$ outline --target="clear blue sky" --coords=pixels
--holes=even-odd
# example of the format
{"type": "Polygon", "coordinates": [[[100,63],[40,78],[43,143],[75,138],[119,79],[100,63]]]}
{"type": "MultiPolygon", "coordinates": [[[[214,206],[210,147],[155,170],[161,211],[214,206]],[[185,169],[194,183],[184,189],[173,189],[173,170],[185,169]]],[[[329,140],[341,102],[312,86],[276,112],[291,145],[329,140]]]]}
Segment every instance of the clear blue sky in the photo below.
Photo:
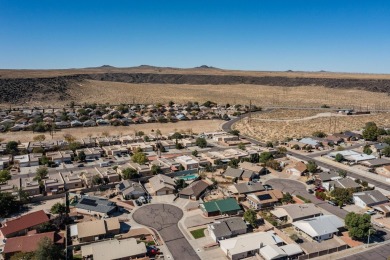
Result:
{"type": "Polygon", "coordinates": [[[282,71],[286,70],[363,72],[374,73],[390,73],[390,1],[329,0],[284,0],[255,1],[187,0],[176,1],[162,0],[157,1],[139,0],[135,1],[106,0],[0,0],[0,68],[67,68],[100,66],[104,64],[121,67],[137,66],[142,64],[188,68],[205,64],[212,66],[230,69],[282,71]]]}

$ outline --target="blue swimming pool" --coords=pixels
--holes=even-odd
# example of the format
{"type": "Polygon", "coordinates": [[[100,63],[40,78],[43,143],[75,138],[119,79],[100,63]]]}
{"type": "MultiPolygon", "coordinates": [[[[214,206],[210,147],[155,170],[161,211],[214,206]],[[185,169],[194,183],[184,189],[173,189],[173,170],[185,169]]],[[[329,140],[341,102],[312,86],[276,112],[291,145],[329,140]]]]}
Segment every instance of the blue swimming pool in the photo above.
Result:
{"type": "Polygon", "coordinates": [[[199,177],[199,175],[197,174],[188,174],[190,175],[177,176],[176,179],[182,179],[186,181],[193,180],[199,177]]]}

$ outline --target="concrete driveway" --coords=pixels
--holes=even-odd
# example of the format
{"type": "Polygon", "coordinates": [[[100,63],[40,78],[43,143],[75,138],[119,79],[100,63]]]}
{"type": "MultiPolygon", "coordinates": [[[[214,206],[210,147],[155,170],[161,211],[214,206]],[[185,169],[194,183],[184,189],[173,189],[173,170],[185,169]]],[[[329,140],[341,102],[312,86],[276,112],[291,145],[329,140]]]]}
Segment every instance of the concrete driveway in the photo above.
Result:
{"type": "Polygon", "coordinates": [[[199,260],[200,258],[186,239],[178,227],[178,222],[183,216],[183,211],[179,208],[175,206],[167,204],[150,204],[141,207],[134,211],[133,218],[137,223],[153,228],[158,231],[161,237],[164,241],[172,255],[174,259],[181,260],[181,259],[192,260],[199,260]]]}

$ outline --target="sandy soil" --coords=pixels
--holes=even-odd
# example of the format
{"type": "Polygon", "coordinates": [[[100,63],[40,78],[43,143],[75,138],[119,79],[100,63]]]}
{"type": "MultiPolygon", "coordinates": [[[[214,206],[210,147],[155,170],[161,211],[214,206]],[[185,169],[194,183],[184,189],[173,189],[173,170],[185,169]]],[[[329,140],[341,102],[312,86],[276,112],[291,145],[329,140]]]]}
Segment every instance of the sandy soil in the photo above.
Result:
{"type": "MultiPolygon", "coordinates": [[[[257,119],[252,121],[249,126],[247,118],[236,123],[233,128],[240,130],[243,134],[254,137],[260,140],[271,141],[283,140],[287,137],[296,138],[307,136],[311,136],[314,131],[323,131],[326,133],[338,132],[348,130],[361,130],[367,122],[375,122],[378,126],[385,127],[390,127],[390,113],[377,113],[377,114],[353,116],[347,116],[333,115],[304,120],[300,119],[283,121],[273,121],[257,119]]],[[[305,111],[291,110],[289,117],[299,117],[301,112],[304,118],[307,114],[305,111]]],[[[282,114],[285,118],[287,113],[287,112],[280,113],[276,110],[274,118],[271,111],[268,116],[269,118],[278,119],[278,115],[282,114]]]]}
{"type": "MultiPolygon", "coordinates": [[[[151,133],[152,128],[154,130],[160,129],[163,135],[176,131],[181,131],[188,132],[190,128],[195,133],[199,133],[211,131],[218,131],[220,125],[225,121],[217,120],[199,120],[197,121],[185,121],[174,123],[164,123],[166,124],[156,123],[142,124],[127,126],[106,126],[86,128],[74,128],[66,129],[56,132],[53,139],[63,139],[63,134],[70,134],[78,138],[87,138],[91,133],[93,137],[101,136],[103,132],[107,132],[111,135],[128,135],[126,134],[134,135],[134,131],[144,131],[145,134],[151,133]]],[[[0,138],[6,141],[14,140],[24,142],[32,141],[34,136],[38,135],[38,133],[33,133],[28,131],[26,132],[9,132],[0,134],[0,138]]],[[[47,132],[45,135],[47,140],[51,139],[51,137],[47,132]]]]}
{"type": "Polygon", "coordinates": [[[335,107],[353,107],[359,110],[369,108],[373,109],[385,108],[390,109],[390,96],[384,93],[377,93],[359,90],[349,89],[334,89],[330,88],[309,86],[301,87],[285,87],[250,85],[197,85],[147,84],[136,84],[113,82],[106,82],[89,80],[86,84],[81,84],[70,93],[79,103],[90,102],[94,102],[101,103],[108,102],[112,104],[125,103],[163,103],[172,100],[176,102],[198,101],[203,102],[209,100],[220,103],[241,104],[245,104],[249,105],[250,98],[253,104],[259,106],[318,107],[325,104],[335,107]]]}

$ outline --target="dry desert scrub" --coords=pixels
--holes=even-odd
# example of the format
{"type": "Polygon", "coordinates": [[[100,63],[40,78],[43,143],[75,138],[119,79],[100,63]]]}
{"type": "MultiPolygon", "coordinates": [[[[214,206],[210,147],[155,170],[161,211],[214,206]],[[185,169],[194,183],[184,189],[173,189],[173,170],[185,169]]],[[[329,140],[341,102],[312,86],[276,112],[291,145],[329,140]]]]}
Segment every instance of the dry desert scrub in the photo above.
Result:
{"type": "MultiPolygon", "coordinates": [[[[236,123],[232,128],[239,130],[242,134],[250,136],[263,141],[281,141],[288,137],[292,138],[296,138],[308,136],[311,136],[314,131],[321,131],[328,133],[339,132],[347,130],[361,130],[367,122],[375,122],[378,126],[385,127],[390,127],[390,113],[376,113],[378,114],[351,116],[332,115],[331,117],[321,117],[305,120],[274,121],[262,120],[261,119],[253,120],[249,126],[247,117],[246,118],[236,123]]],[[[293,113],[297,114],[300,113],[296,111],[293,113]]]]}

